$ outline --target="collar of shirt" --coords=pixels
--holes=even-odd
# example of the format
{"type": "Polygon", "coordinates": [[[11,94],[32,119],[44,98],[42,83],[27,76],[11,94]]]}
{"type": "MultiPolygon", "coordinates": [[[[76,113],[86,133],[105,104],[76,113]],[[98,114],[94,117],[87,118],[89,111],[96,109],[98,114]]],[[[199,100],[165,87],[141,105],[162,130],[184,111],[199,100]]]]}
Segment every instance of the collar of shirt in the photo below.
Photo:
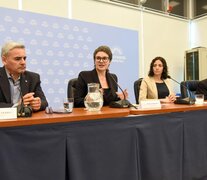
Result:
{"type": "Polygon", "coordinates": [[[9,70],[5,69],[6,71],[7,76],[9,80],[13,82],[15,84],[19,82],[20,82],[20,75],[17,80],[14,80],[12,76],[8,71],[9,70]]]}

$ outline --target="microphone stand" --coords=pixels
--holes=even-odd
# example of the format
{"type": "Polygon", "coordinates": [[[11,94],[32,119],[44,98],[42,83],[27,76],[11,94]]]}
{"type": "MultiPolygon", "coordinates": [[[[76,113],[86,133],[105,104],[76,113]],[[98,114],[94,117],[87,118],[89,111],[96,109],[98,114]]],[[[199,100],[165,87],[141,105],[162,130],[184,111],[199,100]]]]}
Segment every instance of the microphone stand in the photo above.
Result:
{"type": "Polygon", "coordinates": [[[180,98],[176,99],[174,103],[177,104],[194,104],[195,102],[195,101],[192,97],[192,92],[188,89],[189,88],[184,85],[180,83],[176,80],[170,76],[168,76],[168,78],[179,84],[181,86],[185,88],[188,92],[190,96],[191,97],[183,98],[184,99],[180,98]]]}
{"type": "Polygon", "coordinates": [[[23,97],[22,92],[20,87],[19,89],[20,93],[21,101],[20,105],[17,106],[17,116],[20,117],[31,117],[32,115],[32,108],[29,106],[25,106],[23,101],[23,97]]]}
{"type": "Polygon", "coordinates": [[[122,108],[133,107],[136,109],[138,109],[138,108],[129,102],[126,98],[125,94],[123,90],[120,86],[116,81],[113,76],[109,73],[109,70],[107,70],[107,72],[112,79],[117,85],[118,87],[121,91],[124,97],[124,98],[123,100],[113,101],[110,103],[110,107],[118,108],[122,108]]]}

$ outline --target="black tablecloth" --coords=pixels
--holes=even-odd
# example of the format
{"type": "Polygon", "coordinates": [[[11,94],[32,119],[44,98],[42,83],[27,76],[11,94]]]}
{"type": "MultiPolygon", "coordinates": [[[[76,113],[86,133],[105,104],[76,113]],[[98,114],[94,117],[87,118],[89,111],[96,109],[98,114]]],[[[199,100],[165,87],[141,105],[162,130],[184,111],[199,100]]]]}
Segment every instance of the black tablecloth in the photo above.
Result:
{"type": "Polygon", "coordinates": [[[44,125],[37,125],[18,127],[0,128],[0,180],[101,180],[205,180],[207,176],[207,111],[198,111],[141,116],[133,116],[122,118],[108,119],[69,123],[60,123],[44,125]]]}

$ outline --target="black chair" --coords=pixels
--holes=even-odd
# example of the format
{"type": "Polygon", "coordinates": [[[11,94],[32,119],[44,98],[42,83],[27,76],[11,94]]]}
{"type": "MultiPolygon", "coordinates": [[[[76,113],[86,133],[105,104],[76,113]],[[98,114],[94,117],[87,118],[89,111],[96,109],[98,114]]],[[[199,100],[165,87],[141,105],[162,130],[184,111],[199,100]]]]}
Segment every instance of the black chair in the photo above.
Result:
{"type": "Polygon", "coordinates": [[[76,86],[78,78],[72,78],[74,79],[70,79],[68,83],[67,93],[67,97],[70,98],[74,98],[75,90],[76,90],[76,86]]]}
{"type": "Polygon", "coordinates": [[[143,78],[140,78],[134,82],[134,92],[135,96],[136,104],[139,104],[139,92],[141,83],[143,78]]]}
{"type": "Polygon", "coordinates": [[[181,96],[183,98],[189,97],[194,98],[194,95],[196,91],[199,81],[200,80],[185,80],[187,81],[182,81],[180,86],[181,96]]]}

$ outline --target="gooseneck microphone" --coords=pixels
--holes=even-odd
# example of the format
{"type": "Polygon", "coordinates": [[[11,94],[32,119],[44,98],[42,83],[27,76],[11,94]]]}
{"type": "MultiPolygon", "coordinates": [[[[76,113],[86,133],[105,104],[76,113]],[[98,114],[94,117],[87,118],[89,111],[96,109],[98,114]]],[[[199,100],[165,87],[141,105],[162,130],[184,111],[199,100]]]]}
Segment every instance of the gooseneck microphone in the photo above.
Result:
{"type": "Polygon", "coordinates": [[[22,92],[20,87],[19,89],[20,93],[21,101],[20,105],[17,106],[17,117],[31,117],[32,115],[32,110],[31,106],[27,105],[24,105],[22,92]]]}
{"type": "Polygon", "coordinates": [[[120,108],[135,107],[133,108],[137,109],[137,107],[131,104],[126,98],[125,94],[123,90],[114,78],[109,72],[109,70],[107,70],[107,73],[112,79],[116,84],[121,91],[124,97],[124,99],[116,101],[111,101],[109,105],[110,107],[115,108],[120,108]]]}
{"type": "Polygon", "coordinates": [[[175,82],[184,88],[189,92],[190,97],[182,98],[178,98],[173,102],[176,104],[191,104],[189,105],[195,104],[195,100],[196,99],[192,98],[192,91],[189,90],[187,86],[186,86],[181,83],[180,83],[176,80],[170,76],[168,75],[167,77],[175,82]]]}

